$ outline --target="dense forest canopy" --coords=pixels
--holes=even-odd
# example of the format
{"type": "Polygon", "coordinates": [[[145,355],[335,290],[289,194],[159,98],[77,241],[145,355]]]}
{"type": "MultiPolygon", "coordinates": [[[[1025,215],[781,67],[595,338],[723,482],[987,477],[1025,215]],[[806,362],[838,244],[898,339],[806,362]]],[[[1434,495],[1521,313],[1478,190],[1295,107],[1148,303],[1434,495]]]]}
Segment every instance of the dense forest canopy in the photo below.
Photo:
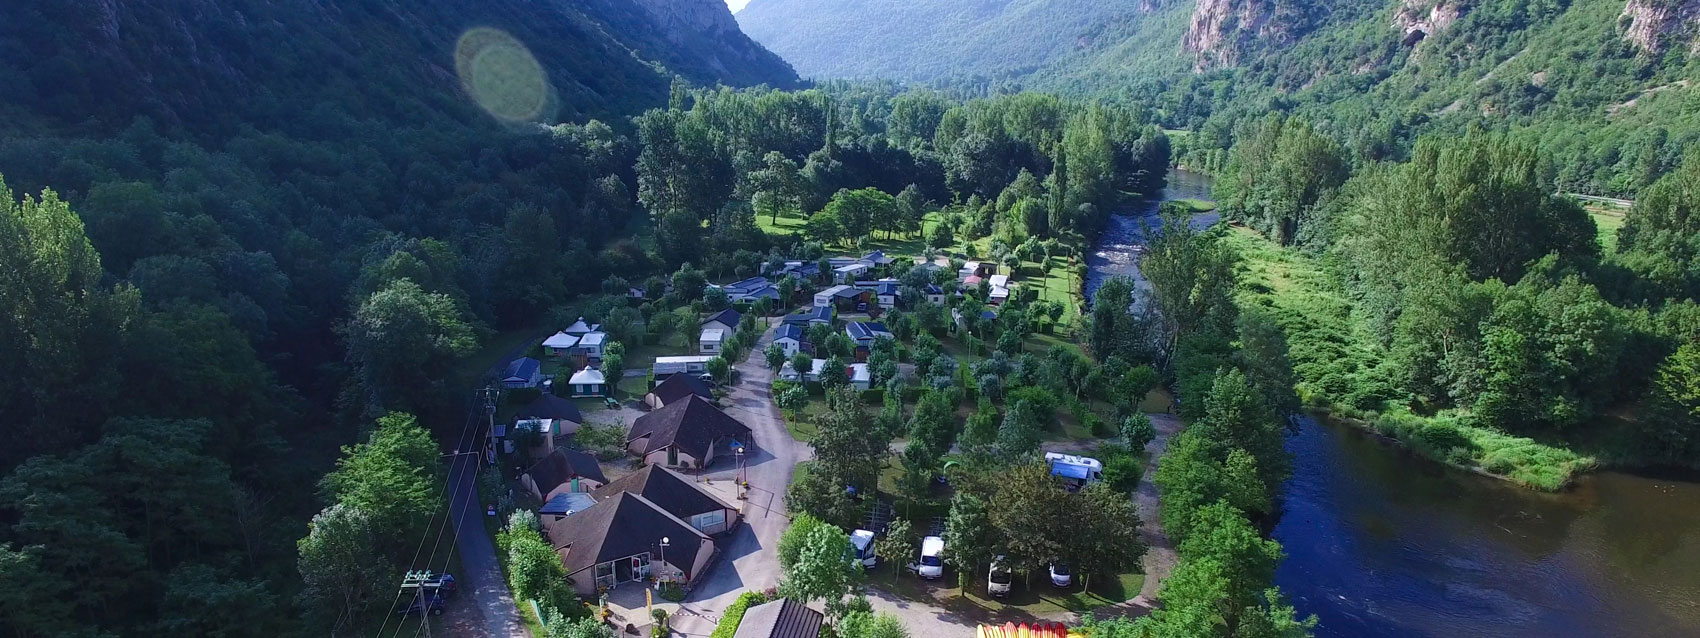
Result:
{"type": "Polygon", "coordinates": [[[1461,134],[1472,125],[1507,131],[1543,151],[1542,173],[1565,191],[1629,196],[1675,166],[1700,129],[1690,109],[1692,62],[1685,18],[1642,0],[1575,0],[1570,2],[1366,0],[1312,3],[1221,0],[1082,3],[1021,20],[1026,2],[857,3],[755,0],[738,17],[751,36],[796,61],[805,76],[852,77],[874,74],[932,83],[947,91],[979,95],[1025,89],[1112,96],[1152,107],[1155,123],[1196,132],[1176,147],[1182,164],[1214,172],[1224,160],[1238,124],[1275,111],[1304,116],[1363,160],[1405,159],[1417,137],[1428,133],[1461,134]],[[1020,64],[1002,56],[1011,42],[1020,42],[1020,64]],[[883,63],[885,53],[903,53],[905,64],[883,63]],[[911,37],[937,27],[941,37],[911,37]]]}
{"type": "Polygon", "coordinates": [[[302,631],[312,636],[347,619],[300,612],[295,595],[306,585],[306,601],[334,586],[389,590],[398,537],[424,526],[439,494],[437,443],[403,409],[436,427],[465,397],[446,383],[452,368],[494,330],[537,323],[552,305],[601,283],[600,268],[565,270],[564,263],[649,263],[643,250],[620,242],[646,223],[636,203],[635,147],[626,117],[665,103],[684,83],[797,86],[789,66],[739,34],[723,3],[616,0],[550,4],[519,2],[238,2],[16,2],[0,7],[0,217],[0,300],[11,310],[0,324],[0,416],[8,442],[0,456],[0,632],[21,635],[247,635],[302,631]],[[306,520],[326,501],[339,504],[315,528],[339,541],[372,535],[371,571],[315,578],[306,520]],[[341,478],[312,491],[342,444],[355,441],[341,478]],[[495,118],[515,95],[532,97],[534,122],[495,118]],[[416,497],[406,514],[371,509],[403,492],[416,497]]]}

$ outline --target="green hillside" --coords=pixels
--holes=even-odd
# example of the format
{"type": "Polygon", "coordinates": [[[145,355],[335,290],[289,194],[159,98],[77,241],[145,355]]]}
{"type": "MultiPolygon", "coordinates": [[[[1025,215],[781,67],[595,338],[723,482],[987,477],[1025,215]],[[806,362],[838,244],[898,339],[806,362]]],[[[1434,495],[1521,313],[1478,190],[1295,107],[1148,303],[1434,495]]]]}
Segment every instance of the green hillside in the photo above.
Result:
{"type": "Polygon", "coordinates": [[[1429,132],[1459,133],[1474,125],[1505,130],[1542,147],[1552,180],[1567,191],[1628,196],[1675,166],[1683,149],[1698,133],[1691,84],[1696,71],[1689,40],[1693,2],[1626,0],[1495,1],[1343,0],[1326,3],[1263,2],[1250,0],[1176,0],[1168,2],[831,2],[824,0],[754,0],[738,17],[746,32],[795,64],[805,76],[834,77],[873,75],[933,83],[976,94],[1022,88],[1117,97],[1152,106],[1164,127],[1202,132],[1176,151],[1183,163],[1213,171],[1233,142],[1234,126],[1276,110],[1301,115],[1349,146],[1358,160],[1400,159],[1418,135],[1429,132]]]}

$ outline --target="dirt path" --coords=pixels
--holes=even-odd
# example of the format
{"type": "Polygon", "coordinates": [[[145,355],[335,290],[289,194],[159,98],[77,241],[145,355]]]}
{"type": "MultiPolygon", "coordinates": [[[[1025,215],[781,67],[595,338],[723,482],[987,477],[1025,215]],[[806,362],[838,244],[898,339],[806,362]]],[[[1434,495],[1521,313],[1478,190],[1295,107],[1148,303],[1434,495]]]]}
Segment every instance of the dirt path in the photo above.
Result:
{"type": "Polygon", "coordinates": [[[1162,528],[1157,486],[1153,480],[1156,470],[1170,438],[1181,430],[1183,425],[1177,416],[1169,414],[1149,414],[1157,435],[1147,447],[1150,463],[1136,491],[1134,499],[1141,521],[1141,536],[1148,548],[1143,560],[1146,577],[1140,592],[1129,604],[1148,608],[1156,605],[1156,595],[1162,581],[1176,565],[1177,557],[1174,548],[1162,528]]]}

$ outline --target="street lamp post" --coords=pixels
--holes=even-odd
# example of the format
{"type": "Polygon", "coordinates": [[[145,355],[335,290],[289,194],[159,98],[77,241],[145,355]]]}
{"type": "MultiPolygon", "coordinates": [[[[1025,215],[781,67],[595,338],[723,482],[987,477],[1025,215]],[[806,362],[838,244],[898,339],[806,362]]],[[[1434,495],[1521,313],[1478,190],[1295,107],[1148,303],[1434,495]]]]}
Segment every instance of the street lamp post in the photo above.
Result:
{"type": "MultiPolygon", "coordinates": [[[[662,576],[667,576],[667,564],[665,560],[665,549],[670,545],[670,539],[667,537],[662,537],[660,544],[661,564],[662,576]]],[[[657,582],[658,588],[662,580],[662,578],[658,575],[657,582]]]]}

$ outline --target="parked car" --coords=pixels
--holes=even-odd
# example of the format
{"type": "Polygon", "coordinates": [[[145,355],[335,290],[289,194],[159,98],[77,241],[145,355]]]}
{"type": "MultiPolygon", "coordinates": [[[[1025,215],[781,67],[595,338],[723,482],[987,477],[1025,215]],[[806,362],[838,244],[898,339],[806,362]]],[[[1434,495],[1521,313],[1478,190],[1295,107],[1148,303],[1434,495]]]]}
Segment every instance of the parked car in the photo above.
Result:
{"type": "Polygon", "coordinates": [[[1071,574],[1068,566],[1063,563],[1051,563],[1049,567],[1049,573],[1052,584],[1056,587],[1069,587],[1072,581],[1071,574]]]}
{"type": "Polygon", "coordinates": [[[850,534],[851,552],[854,559],[862,563],[865,568],[872,568],[877,566],[877,557],[873,549],[875,533],[869,530],[857,529],[850,534]]]}
{"type": "Polygon", "coordinates": [[[988,574],[987,589],[989,595],[999,597],[1007,596],[1011,592],[1013,579],[1005,555],[999,555],[994,557],[990,565],[988,574]]]}
{"type": "Polygon", "coordinates": [[[937,579],[943,577],[943,567],[942,556],[945,546],[944,541],[939,536],[929,536],[922,539],[919,561],[914,565],[913,569],[920,577],[928,579],[937,579]]]}

